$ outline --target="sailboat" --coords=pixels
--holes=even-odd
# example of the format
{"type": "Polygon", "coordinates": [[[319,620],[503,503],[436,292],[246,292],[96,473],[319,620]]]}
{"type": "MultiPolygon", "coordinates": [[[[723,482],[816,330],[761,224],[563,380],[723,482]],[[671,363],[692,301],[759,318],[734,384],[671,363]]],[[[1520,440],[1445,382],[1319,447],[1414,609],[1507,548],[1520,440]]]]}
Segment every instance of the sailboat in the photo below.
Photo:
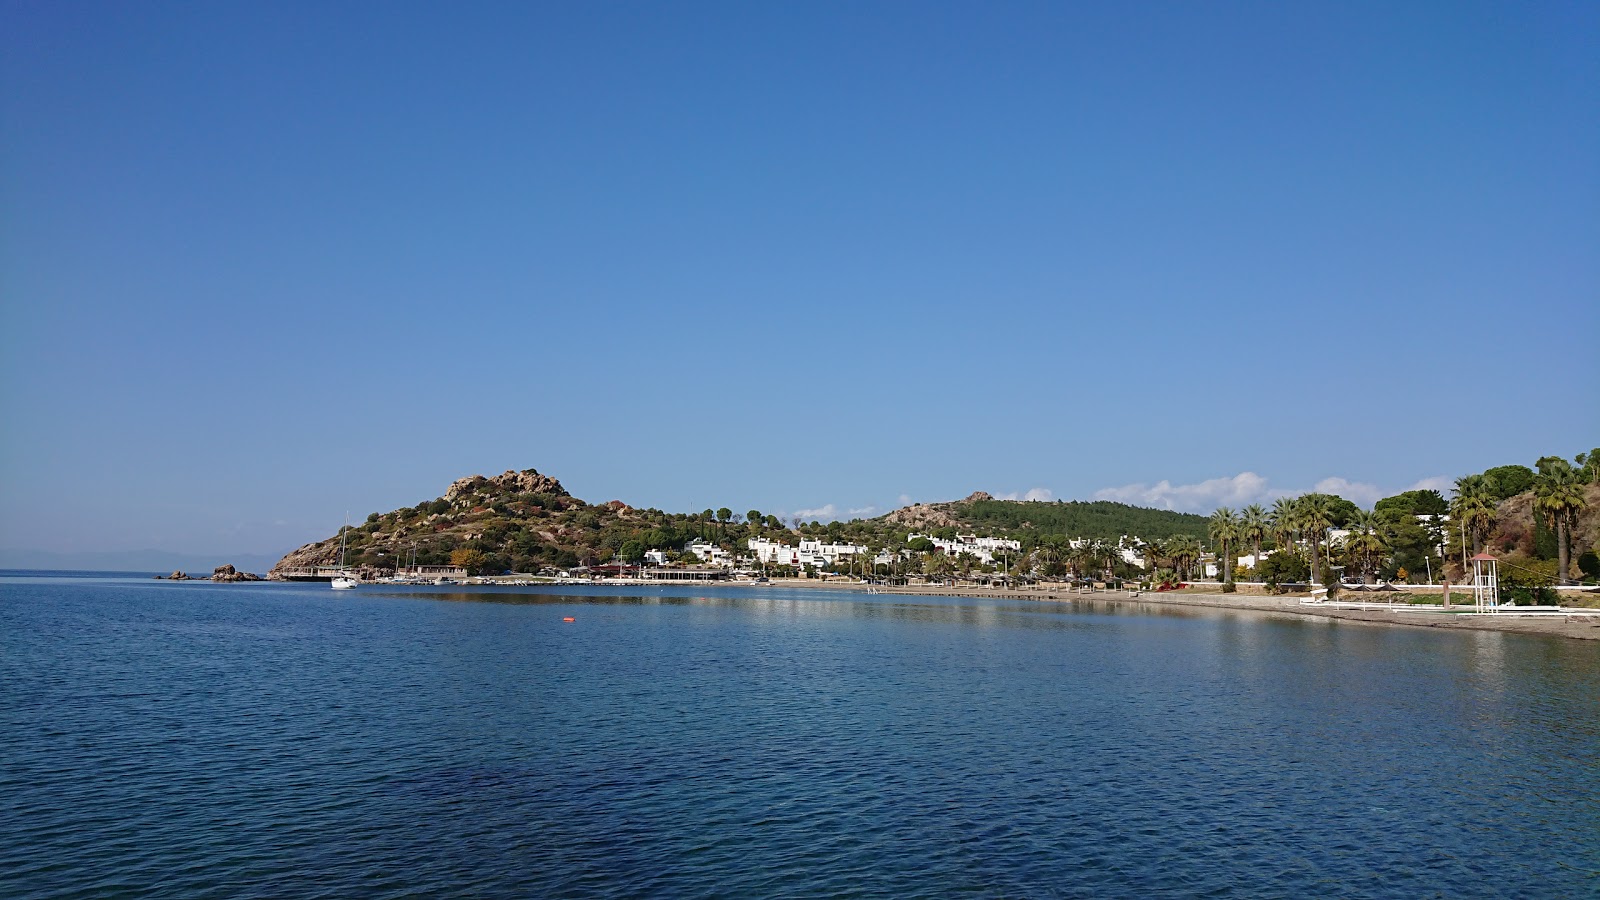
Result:
{"type": "Polygon", "coordinates": [[[331,582],[332,589],[337,590],[353,589],[361,583],[360,579],[346,572],[345,565],[346,533],[348,529],[348,514],[345,523],[341,531],[341,546],[339,566],[339,574],[334,577],[331,582]]]}

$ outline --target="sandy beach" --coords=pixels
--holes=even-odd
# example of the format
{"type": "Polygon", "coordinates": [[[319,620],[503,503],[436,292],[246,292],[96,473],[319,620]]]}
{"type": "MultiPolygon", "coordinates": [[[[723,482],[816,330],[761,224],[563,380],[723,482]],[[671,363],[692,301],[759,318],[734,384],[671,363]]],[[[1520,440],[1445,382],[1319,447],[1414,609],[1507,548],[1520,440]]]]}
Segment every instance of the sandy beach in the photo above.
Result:
{"type": "MultiPolygon", "coordinates": [[[[1300,596],[1271,596],[1201,592],[1142,592],[1136,595],[1116,590],[1081,591],[1062,584],[1046,584],[1011,590],[944,586],[874,587],[881,594],[937,596],[967,596],[1049,602],[1144,603],[1174,606],[1258,611],[1327,618],[1362,624],[1535,634],[1586,640],[1600,640],[1600,610],[1575,610],[1569,615],[1519,615],[1511,612],[1495,615],[1466,615],[1445,612],[1436,606],[1396,605],[1392,608],[1375,608],[1383,604],[1369,604],[1366,610],[1330,605],[1302,605],[1300,596]]],[[[867,591],[870,586],[852,582],[810,579],[774,579],[773,584],[785,587],[867,591]]],[[[1461,610],[1461,596],[1458,592],[1456,610],[1461,610]]]]}

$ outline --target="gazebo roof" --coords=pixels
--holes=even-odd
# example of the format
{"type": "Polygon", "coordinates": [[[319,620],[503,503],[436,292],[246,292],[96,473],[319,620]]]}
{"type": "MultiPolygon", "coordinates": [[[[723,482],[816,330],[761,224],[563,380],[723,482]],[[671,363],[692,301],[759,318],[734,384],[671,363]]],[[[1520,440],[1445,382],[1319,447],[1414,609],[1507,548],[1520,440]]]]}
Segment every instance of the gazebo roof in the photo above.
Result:
{"type": "Polygon", "coordinates": [[[1497,558],[1487,553],[1481,553],[1471,558],[1471,561],[1497,561],[1497,558]]]}

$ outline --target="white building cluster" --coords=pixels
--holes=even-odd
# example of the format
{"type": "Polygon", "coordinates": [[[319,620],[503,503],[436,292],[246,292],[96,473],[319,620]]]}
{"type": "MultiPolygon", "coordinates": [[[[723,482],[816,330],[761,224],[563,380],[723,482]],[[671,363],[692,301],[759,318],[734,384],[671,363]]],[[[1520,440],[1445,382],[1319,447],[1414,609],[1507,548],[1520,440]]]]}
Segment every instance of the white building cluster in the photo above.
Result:
{"type": "Polygon", "coordinates": [[[939,550],[949,556],[955,556],[962,553],[969,553],[985,564],[994,562],[994,555],[1001,552],[1018,553],[1022,547],[1020,541],[958,534],[952,541],[924,534],[912,533],[908,535],[908,542],[921,538],[927,539],[939,550]]]}
{"type": "Polygon", "coordinates": [[[801,540],[798,547],[763,538],[749,538],[748,546],[761,564],[772,565],[823,568],[834,565],[845,557],[852,557],[869,552],[866,546],[847,543],[824,542],[819,540],[801,540]]]}

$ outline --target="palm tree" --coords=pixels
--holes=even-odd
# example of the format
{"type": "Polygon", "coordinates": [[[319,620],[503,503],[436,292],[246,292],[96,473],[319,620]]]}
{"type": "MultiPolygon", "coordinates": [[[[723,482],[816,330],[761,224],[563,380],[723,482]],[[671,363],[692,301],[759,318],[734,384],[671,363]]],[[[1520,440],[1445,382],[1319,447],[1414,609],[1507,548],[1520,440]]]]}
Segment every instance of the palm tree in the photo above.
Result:
{"type": "Polygon", "coordinates": [[[1292,547],[1295,535],[1298,529],[1294,499],[1281,497],[1274,501],[1269,517],[1270,526],[1275,544],[1279,550],[1286,550],[1292,547]]]}
{"type": "Polygon", "coordinates": [[[1223,507],[1214,511],[1209,522],[1209,532],[1211,539],[1220,545],[1219,566],[1222,570],[1224,586],[1231,588],[1234,583],[1235,560],[1230,553],[1230,545],[1239,539],[1241,532],[1240,517],[1230,508],[1223,507]]]}
{"type": "Polygon", "coordinates": [[[1151,540],[1140,540],[1139,549],[1145,560],[1145,570],[1152,575],[1161,567],[1160,563],[1166,556],[1164,544],[1159,538],[1151,540]]]}
{"type": "Polygon", "coordinates": [[[1054,567],[1062,558],[1062,545],[1059,536],[1053,535],[1048,535],[1042,538],[1039,545],[1033,552],[1034,559],[1038,562],[1042,572],[1047,576],[1057,574],[1052,571],[1054,567]]]}
{"type": "Polygon", "coordinates": [[[1301,531],[1309,538],[1311,551],[1310,564],[1310,576],[1314,584],[1322,582],[1320,559],[1321,544],[1325,533],[1331,524],[1331,504],[1329,495],[1317,493],[1303,495],[1295,501],[1296,517],[1301,531]]]}
{"type": "Polygon", "coordinates": [[[1535,507],[1556,530],[1558,549],[1558,584],[1568,583],[1570,559],[1569,534],[1578,514],[1586,505],[1582,483],[1576,470],[1562,458],[1552,463],[1542,465],[1535,484],[1535,507]]]}
{"type": "Polygon", "coordinates": [[[1080,540],[1069,544],[1066,554],[1066,561],[1074,579],[1081,579],[1085,570],[1091,563],[1089,552],[1090,548],[1089,542],[1080,540]]]}
{"type": "Polygon", "coordinates": [[[1271,530],[1271,521],[1266,510],[1260,504],[1251,504],[1242,510],[1240,518],[1240,539],[1252,541],[1253,557],[1252,569],[1261,566],[1261,544],[1271,530]]]}
{"type": "Polygon", "coordinates": [[[1345,547],[1365,583],[1371,584],[1376,560],[1388,547],[1384,520],[1375,513],[1358,509],[1346,526],[1350,533],[1345,540],[1345,547]]]}
{"type": "Polygon", "coordinates": [[[1192,566],[1199,558],[1201,554],[1201,547],[1198,539],[1190,535],[1174,535],[1167,543],[1167,552],[1173,563],[1183,574],[1184,580],[1188,579],[1192,566]]]}
{"type": "Polygon", "coordinates": [[[1579,453],[1575,458],[1578,464],[1583,467],[1579,470],[1580,480],[1590,483],[1600,485],[1600,448],[1596,448],[1586,453],[1579,453]]]}
{"type": "Polygon", "coordinates": [[[1098,539],[1092,543],[1093,558],[1102,569],[1108,582],[1115,574],[1114,570],[1116,561],[1120,559],[1120,551],[1116,544],[1103,540],[1098,539]]]}
{"type": "Polygon", "coordinates": [[[1496,511],[1495,504],[1489,492],[1489,485],[1482,475],[1468,475],[1456,480],[1454,495],[1450,502],[1450,515],[1472,544],[1474,554],[1481,552],[1483,538],[1494,524],[1496,511]]]}

